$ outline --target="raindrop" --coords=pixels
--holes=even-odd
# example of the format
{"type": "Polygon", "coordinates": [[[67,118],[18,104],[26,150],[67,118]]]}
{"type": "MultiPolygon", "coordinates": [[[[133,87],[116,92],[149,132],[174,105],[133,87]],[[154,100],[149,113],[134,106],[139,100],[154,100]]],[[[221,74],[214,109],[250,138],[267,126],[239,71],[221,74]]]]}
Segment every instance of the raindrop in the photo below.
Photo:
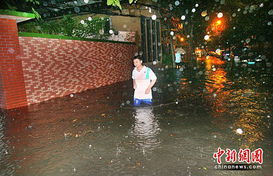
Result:
{"type": "Polygon", "coordinates": [[[89,1],[90,0],[85,0],[83,1],[87,4],[89,1]]]}
{"type": "Polygon", "coordinates": [[[246,41],[246,43],[250,43],[251,39],[250,41],[250,38],[247,38],[246,41]]]}
{"type": "Polygon", "coordinates": [[[114,32],[111,28],[109,31],[109,34],[114,34],[114,32]]]}
{"type": "Polygon", "coordinates": [[[181,3],[179,1],[175,1],[175,5],[177,6],[181,3]]]}
{"type": "Polygon", "coordinates": [[[174,32],[172,30],[170,33],[171,36],[174,36],[174,32]]]}
{"type": "Polygon", "coordinates": [[[216,71],[216,68],[213,68],[212,71],[216,71]]]}
{"type": "Polygon", "coordinates": [[[77,14],[78,13],[80,12],[80,8],[79,7],[75,7],[74,10],[77,14]]]}
{"type": "Polygon", "coordinates": [[[194,7],[192,10],[193,13],[197,11],[196,10],[194,7]]]}
{"type": "Polygon", "coordinates": [[[185,24],[186,26],[188,23],[188,21],[186,21],[185,24]]]}
{"type": "Polygon", "coordinates": [[[263,3],[262,3],[258,6],[262,8],[264,5],[263,3]]]}
{"type": "Polygon", "coordinates": [[[72,95],[71,93],[70,96],[71,98],[75,96],[73,94],[72,95]]]}
{"type": "Polygon", "coordinates": [[[244,9],[243,14],[247,14],[247,11],[245,10],[244,9]]]}
{"type": "Polygon", "coordinates": [[[156,15],[152,15],[152,18],[151,16],[152,20],[156,20],[157,16],[156,15]]]}
{"type": "Polygon", "coordinates": [[[92,19],[92,17],[88,17],[88,21],[91,21],[92,19]]]}
{"type": "Polygon", "coordinates": [[[266,24],[270,26],[271,24],[272,26],[272,22],[270,21],[266,24]]]}
{"type": "Polygon", "coordinates": [[[237,128],[239,129],[236,129],[236,133],[238,134],[242,134],[243,132],[243,130],[241,128],[237,128]]]}
{"type": "Polygon", "coordinates": [[[220,3],[220,4],[224,5],[222,4],[225,4],[225,0],[221,0],[220,3]]]}
{"type": "Polygon", "coordinates": [[[130,104],[130,101],[128,100],[127,99],[126,104],[130,104]]]}
{"type": "Polygon", "coordinates": [[[200,4],[195,4],[195,7],[198,7],[199,5],[200,4]]]}
{"type": "Polygon", "coordinates": [[[170,10],[173,10],[173,7],[170,7],[170,10]]]}
{"type": "Polygon", "coordinates": [[[209,16],[206,16],[205,19],[205,21],[209,21],[209,16]]]}
{"type": "Polygon", "coordinates": [[[187,38],[190,38],[190,35],[187,35],[187,38]]]}
{"type": "Polygon", "coordinates": [[[216,97],[218,95],[215,93],[214,92],[213,97],[216,97]]]}
{"type": "Polygon", "coordinates": [[[155,61],[153,61],[153,65],[156,65],[158,63],[155,61]]]}
{"type": "Polygon", "coordinates": [[[233,12],[232,17],[236,17],[236,13],[234,13],[233,12]]]}
{"type": "Polygon", "coordinates": [[[207,15],[207,11],[203,11],[201,14],[202,17],[205,17],[207,15]]]}
{"type": "Polygon", "coordinates": [[[47,6],[48,5],[47,2],[43,2],[43,6],[47,6]]]}
{"type": "Polygon", "coordinates": [[[181,20],[185,20],[186,18],[185,14],[184,16],[183,14],[181,17],[181,20]]]}
{"type": "Polygon", "coordinates": [[[205,35],[204,38],[205,40],[209,40],[210,36],[209,38],[209,35],[205,35]]]}
{"type": "Polygon", "coordinates": [[[221,12],[220,11],[217,15],[218,18],[222,18],[223,17],[223,13],[221,12]]]}
{"type": "Polygon", "coordinates": [[[152,88],[153,91],[157,91],[157,88],[155,87],[152,88]]]}
{"type": "Polygon", "coordinates": [[[234,31],[236,28],[237,27],[233,27],[234,31]]]}
{"type": "Polygon", "coordinates": [[[73,168],[73,171],[76,172],[76,168],[73,168]]]}
{"type": "Polygon", "coordinates": [[[85,24],[84,20],[81,20],[80,22],[81,24],[85,24]]]}
{"type": "Polygon", "coordinates": [[[240,12],[241,10],[239,7],[237,11],[240,12]]]}
{"type": "Polygon", "coordinates": [[[89,149],[93,148],[92,147],[91,143],[89,146],[89,149]]]}
{"type": "Polygon", "coordinates": [[[185,13],[188,14],[189,12],[188,8],[187,10],[186,8],[185,13]]]}
{"type": "Polygon", "coordinates": [[[268,13],[269,15],[273,15],[273,9],[271,9],[268,13]]]}

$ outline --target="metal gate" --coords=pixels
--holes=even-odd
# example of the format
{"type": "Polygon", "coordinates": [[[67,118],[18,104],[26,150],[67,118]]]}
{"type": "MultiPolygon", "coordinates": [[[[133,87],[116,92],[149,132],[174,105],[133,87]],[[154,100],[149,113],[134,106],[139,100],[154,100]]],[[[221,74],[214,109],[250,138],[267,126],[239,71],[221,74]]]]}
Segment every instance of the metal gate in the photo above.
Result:
{"type": "Polygon", "coordinates": [[[149,18],[142,16],[141,19],[141,45],[142,43],[141,49],[143,53],[142,58],[143,56],[143,61],[146,62],[161,61],[162,54],[161,39],[161,34],[160,21],[158,20],[153,20],[150,18],[149,18]]]}

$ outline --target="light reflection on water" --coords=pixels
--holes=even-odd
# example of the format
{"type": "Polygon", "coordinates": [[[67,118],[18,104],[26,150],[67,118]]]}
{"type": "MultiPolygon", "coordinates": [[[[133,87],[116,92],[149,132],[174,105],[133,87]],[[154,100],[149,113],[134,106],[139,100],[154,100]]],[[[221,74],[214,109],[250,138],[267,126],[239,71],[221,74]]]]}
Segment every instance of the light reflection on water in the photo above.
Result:
{"type": "Polygon", "coordinates": [[[273,171],[272,130],[272,73],[269,69],[255,68],[255,72],[250,72],[249,68],[232,66],[206,59],[190,66],[184,66],[183,71],[168,69],[156,71],[159,78],[154,95],[155,105],[163,105],[154,107],[136,108],[120,105],[132,100],[133,91],[130,82],[121,83],[111,86],[76,94],[72,97],[68,96],[28,107],[2,113],[0,129],[0,175],[113,175],[239,175],[264,175],[273,171]],[[215,171],[213,167],[214,163],[212,155],[220,145],[223,148],[237,149],[247,147],[254,149],[260,147],[265,151],[263,170],[242,172],[234,171],[215,171]],[[242,134],[235,133],[238,128],[243,130],[242,134]],[[178,102],[164,105],[166,102],[178,102]]]}
{"type": "Polygon", "coordinates": [[[136,108],[134,118],[135,116],[135,122],[132,127],[131,132],[132,135],[135,136],[136,143],[141,147],[144,152],[147,150],[151,150],[157,146],[161,144],[157,136],[160,131],[159,125],[157,120],[153,113],[153,108],[151,107],[146,107],[144,108],[136,108]]]}

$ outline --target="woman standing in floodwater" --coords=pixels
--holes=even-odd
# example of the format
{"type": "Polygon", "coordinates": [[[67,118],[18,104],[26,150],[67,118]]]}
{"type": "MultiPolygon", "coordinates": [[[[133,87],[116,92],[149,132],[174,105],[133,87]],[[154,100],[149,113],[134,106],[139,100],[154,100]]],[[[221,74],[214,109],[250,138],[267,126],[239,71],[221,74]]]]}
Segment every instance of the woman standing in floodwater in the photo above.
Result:
{"type": "Polygon", "coordinates": [[[153,71],[150,68],[143,65],[142,64],[143,60],[139,57],[141,56],[136,56],[133,58],[133,62],[135,67],[132,73],[133,84],[134,90],[135,88],[134,95],[134,105],[137,106],[138,106],[143,103],[151,105],[152,103],[152,91],[151,89],[155,83],[157,78],[153,71]]]}

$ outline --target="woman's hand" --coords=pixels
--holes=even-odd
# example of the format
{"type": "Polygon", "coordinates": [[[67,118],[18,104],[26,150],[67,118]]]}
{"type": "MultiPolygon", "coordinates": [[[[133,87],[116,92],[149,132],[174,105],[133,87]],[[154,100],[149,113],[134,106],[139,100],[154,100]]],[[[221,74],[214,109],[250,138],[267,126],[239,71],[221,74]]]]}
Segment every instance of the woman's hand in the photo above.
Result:
{"type": "Polygon", "coordinates": [[[145,94],[149,94],[151,90],[151,88],[147,88],[145,91],[145,94]]]}

